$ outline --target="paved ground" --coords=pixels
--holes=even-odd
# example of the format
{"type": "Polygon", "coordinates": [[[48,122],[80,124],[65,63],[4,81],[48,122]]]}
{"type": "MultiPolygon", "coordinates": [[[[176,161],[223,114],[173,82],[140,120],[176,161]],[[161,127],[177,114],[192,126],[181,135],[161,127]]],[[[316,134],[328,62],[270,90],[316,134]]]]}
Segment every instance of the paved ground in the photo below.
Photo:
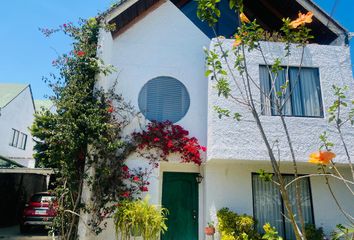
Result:
{"type": "Polygon", "coordinates": [[[0,240],[46,240],[50,240],[53,238],[49,237],[48,236],[48,232],[42,229],[32,229],[29,233],[25,234],[21,234],[19,230],[19,226],[17,225],[15,226],[13,226],[4,228],[0,228],[0,240]]]}

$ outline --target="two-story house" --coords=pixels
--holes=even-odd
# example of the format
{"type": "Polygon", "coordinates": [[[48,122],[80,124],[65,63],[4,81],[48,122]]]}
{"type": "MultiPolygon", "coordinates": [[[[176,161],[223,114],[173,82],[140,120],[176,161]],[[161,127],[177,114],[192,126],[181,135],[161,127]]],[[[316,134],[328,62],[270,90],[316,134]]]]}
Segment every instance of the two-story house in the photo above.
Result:
{"type": "Polygon", "coordinates": [[[0,143],[0,155],[10,159],[26,167],[35,168],[35,161],[33,158],[33,147],[34,143],[31,136],[29,129],[33,122],[34,118],[35,108],[30,85],[26,84],[14,84],[0,83],[0,136],[1,134],[0,143]]]}
{"type": "MultiPolygon", "coordinates": [[[[266,149],[252,117],[245,111],[219,97],[212,81],[205,77],[205,57],[203,47],[214,49],[213,32],[196,17],[197,2],[193,1],[137,0],[126,0],[109,11],[104,20],[117,25],[113,32],[101,31],[99,41],[100,48],[99,53],[104,62],[116,66],[118,73],[107,77],[99,77],[98,85],[107,89],[111,87],[118,76],[118,91],[142,113],[144,123],[154,120],[169,120],[184,127],[203,145],[207,146],[207,156],[201,167],[176,161],[162,162],[150,179],[149,194],[153,203],[162,205],[170,210],[168,232],[162,239],[205,239],[203,230],[208,221],[216,221],[216,211],[224,206],[240,214],[244,213],[254,216],[260,225],[268,221],[287,239],[291,239],[292,232],[283,214],[284,208],[278,190],[270,184],[260,181],[255,174],[260,168],[272,172],[266,149]],[[213,108],[217,104],[239,112],[244,116],[240,122],[230,119],[219,119],[213,108]]],[[[334,150],[337,154],[336,161],[346,177],[351,176],[339,139],[328,124],[328,108],[334,99],[331,88],[332,83],[351,87],[350,97],[353,98],[353,83],[347,31],[324,12],[310,0],[244,0],[245,12],[250,19],[255,19],[268,31],[279,29],[283,17],[296,18],[299,11],[312,11],[315,19],[310,26],[315,37],[312,44],[307,45],[304,54],[303,89],[299,89],[298,96],[292,100],[293,107],[286,118],[292,138],[301,174],[316,173],[318,167],[307,162],[307,156],[320,147],[319,135],[324,131],[328,131],[335,145],[334,150]]],[[[328,235],[338,223],[347,223],[331,197],[323,177],[312,177],[302,180],[301,185],[305,221],[323,228],[328,235]]],[[[259,104],[259,113],[271,141],[277,142],[280,150],[281,170],[284,174],[292,174],[291,159],[283,134],[279,127],[279,118],[269,109],[260,110],[264,102],[259,104]]],[[[227,38],[233,35],[237,26],[236,14],[228,9],[228,1],[222,0],[219,4],[222,16],[216,27],[217,34],[227,38]]],[[[259,52],[249,52],[248,56],[250,72],[253,79],[261,84],[266,83],[268,77],[263,68],[264,62],[259,52]]],[[[343,208],[350,213],[354,213],[353,197],[340,181],[332,180],[331,184],[343,208]]],[[[274,42],[262,42],[265,55],[270,61],[282,54],[283,44],[274,42]]],[[[98,239],[115,239],[114,227],[110,221],[108,226],[98,239]]],[[[345,136],[353,156],[354,129],[347,127],[345,136]]],[[[302,54],[295,47],[290,63],[295,72],[302,54]]],[[[145,165],[144,159],[132,155],[126,162],[131,167],[145,165]]],[[[222,40],[226,49],[231,49],[233,40],[222,40]]],[[[256,99],[261,99],[260,92],[254,89],[256,99]]]]}

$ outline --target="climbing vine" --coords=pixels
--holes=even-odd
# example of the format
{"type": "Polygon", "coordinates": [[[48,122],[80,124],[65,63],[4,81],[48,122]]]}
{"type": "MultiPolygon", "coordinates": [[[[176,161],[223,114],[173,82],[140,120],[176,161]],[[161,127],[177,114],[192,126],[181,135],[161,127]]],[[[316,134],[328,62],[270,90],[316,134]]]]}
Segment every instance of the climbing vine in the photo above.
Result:
{"type": "Polygon", "coordinates": [[[115,70],[112,66],[107,66],[97,56],[97,42],[100,27],[109,30],[112,26],[101,25],[96,17],[88,20],[82,20],[77,26],[72,23],[66,23],[56,29],[40,29],[48,37],[54,33],[61,32],[73,39],[72,51],[59,57],[52,62],[53,66],[58,69],[59,74],[53,74],[45,80],[53,90],[54,94],[51,98],[56,110],[55,112],[43,111],[35,115],[35,120],[31,130],[36,140],[35,151],[35,156],[40,166],[55,168],[55,178],[53,194],[57,196],[59,208],[57,216],[52,227],[64,239],[76,239],[80,212],[89,211],[92,216],[88,225],[93,232],[98,233],[102,230],[102,222],[113,209],[108,203],[118,201],[126,190],[126,186],[121,169],[124,165],[124,161],[127,155],[134,150],[135,146],[121,136],[121,130],[130,122],[130,118],[134,113],[133,108],[119,95],[115,94],[113,90],[105,91],[96,87],[96,75],[101,74],[106,75],[115,70]],[[87,183],[93,193],[92,204],[84,206],[82,202],[83,185],[87,183]],[[88,170],[94,168],[94,174],[89,174],[88,170]]]}

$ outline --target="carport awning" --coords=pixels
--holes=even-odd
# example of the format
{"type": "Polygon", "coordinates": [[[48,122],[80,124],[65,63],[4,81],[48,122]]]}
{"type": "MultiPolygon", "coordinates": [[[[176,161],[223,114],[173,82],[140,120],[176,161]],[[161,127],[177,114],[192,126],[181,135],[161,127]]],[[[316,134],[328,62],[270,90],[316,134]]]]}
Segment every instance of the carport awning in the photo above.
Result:
{"type": "Polygon", "coordinates": [[[20,164],[7,158],[0,155],[0,173],[10,173],[29,174],[49,175],[50,175],[54,173],[52,169],[44,168],[27,168],[20,164]]]}
{"type": "Polygon", "coordinates": [[[0,168],[24,168],[24,166],[12,160],[10,160],[10,159],[0,155],[0,168]]]}
{"type": "Polygon", "coordinates": [[[0,168],[0,173],[12,173],[29,174],[33,174],[46,175],[50,175],[54,173],[52,169],[42,168],[0,168]]]}

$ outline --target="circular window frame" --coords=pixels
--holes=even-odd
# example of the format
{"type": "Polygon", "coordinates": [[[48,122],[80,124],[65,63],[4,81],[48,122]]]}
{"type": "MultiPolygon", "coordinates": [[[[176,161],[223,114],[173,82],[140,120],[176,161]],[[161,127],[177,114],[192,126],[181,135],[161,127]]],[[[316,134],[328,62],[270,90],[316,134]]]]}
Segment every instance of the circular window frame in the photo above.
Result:
{"type": "MultiPolygon", "coordinates": [[[[190,106],[190,95],[186,86],[179,80],[173,77],[169,76],[158,76],[147,81],[140,90],[139,92],[138,99],[138,104],[139,110],[146,119],[150,121],[165,121],[167,120],[173,123],[179,122],[179,121],[185,117],[189,110],[190,106]],[[184,101],[184,105],[183,108],[179,114],[174,114],[174,116],[167,117],[160,119],[154,119],[154,116],[149,116],[146,109],[148,108],[147,105],[147,98],[149,90],[148,91],[149,84],[155,84],[153,83],[160,80],[161,81],[173,81],[173,84],[179,85],[181,88],[182,95],[184,92],[185,99],[180,98],[181,103],[180,104],[182,107],[184,101]],[[145,98],[145,101],[142,99],[145,98]],[[178,115],[177,117],[175,116],[178,115]]],[[[157,97],[161,98],[164,97],[160,95],[157,97]]],[[[162,84],[157,82],[157,85],[162,84]]],[[[162,95],[167,93],[165,91],[162,95]]],[[[154,107],[158,107],[162,108],[163,107],[157,106],[154,107]]]]}

